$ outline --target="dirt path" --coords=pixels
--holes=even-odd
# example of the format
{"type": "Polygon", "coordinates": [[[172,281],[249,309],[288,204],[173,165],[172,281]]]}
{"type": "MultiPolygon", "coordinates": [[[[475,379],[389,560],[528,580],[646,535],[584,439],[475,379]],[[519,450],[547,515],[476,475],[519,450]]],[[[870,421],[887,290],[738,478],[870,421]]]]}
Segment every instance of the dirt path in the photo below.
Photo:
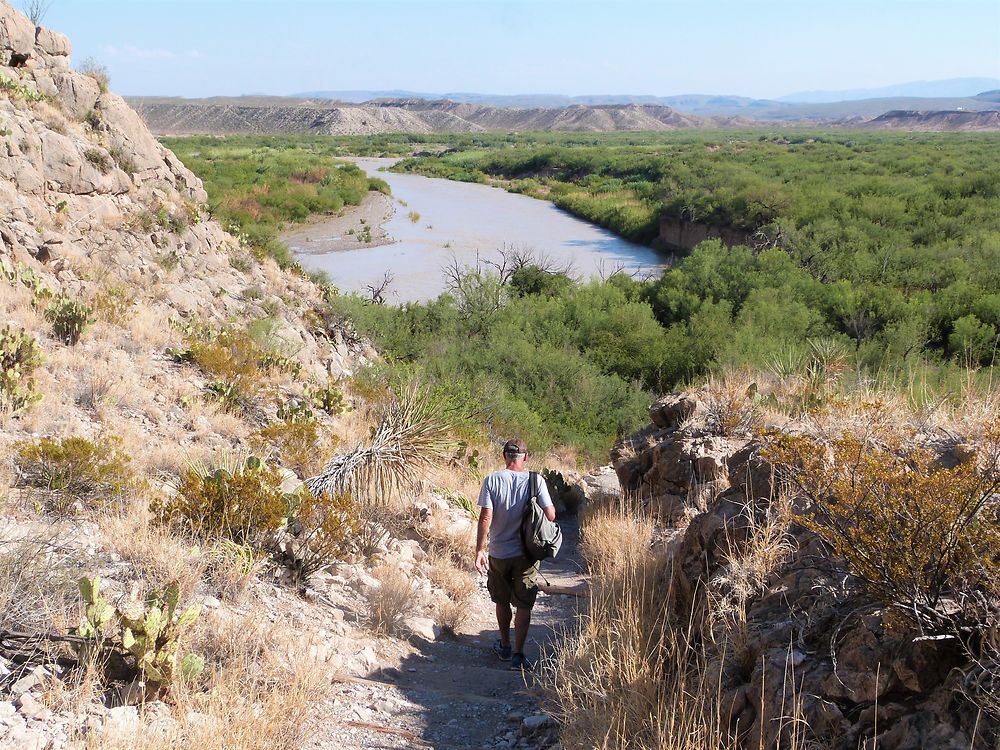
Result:
{"type": "MultiPolygon", "coordinates": [[[[553,741],[554,730],[545,727],[524,737],[524,718],[542,714],[541,691],[533,679],[510,670],[507,663],[498,661],[491,648],[497,636],[493,607],[483,584],[474,596],[472,615],[457,637],[429,642],[413,638],[414,649],[395,666],[382,669],[365,679],[339,683],[317,719],[318,733],[309,747],[316,750],[346,750],[382,748],[434,748],[438,750],[467,750],[545,747],[553,741]]],[[[533,661],[552,651],[554,644],[572,624],[582,600],[575,596],[539,594],[526,652],[533,661]]],[[[564,533],[563,552],[557,560],[543,564],[542,573],[550,585],[561,588],[577,588],[584,582],[578,554],[578,526],[575,518],[560,522],[564,533]]]]}

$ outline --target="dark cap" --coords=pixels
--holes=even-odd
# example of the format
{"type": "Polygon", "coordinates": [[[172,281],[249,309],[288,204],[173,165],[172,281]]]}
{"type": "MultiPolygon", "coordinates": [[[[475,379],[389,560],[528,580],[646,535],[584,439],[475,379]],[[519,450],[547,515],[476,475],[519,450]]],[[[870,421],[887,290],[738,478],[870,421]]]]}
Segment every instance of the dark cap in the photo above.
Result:
{"type": "Polygon", "coordinates": [[[503,454],[506,455],[527,454],[527,446],[525,440],[518,438],[512,438],[505,443],[503,447],[503,454]]]}

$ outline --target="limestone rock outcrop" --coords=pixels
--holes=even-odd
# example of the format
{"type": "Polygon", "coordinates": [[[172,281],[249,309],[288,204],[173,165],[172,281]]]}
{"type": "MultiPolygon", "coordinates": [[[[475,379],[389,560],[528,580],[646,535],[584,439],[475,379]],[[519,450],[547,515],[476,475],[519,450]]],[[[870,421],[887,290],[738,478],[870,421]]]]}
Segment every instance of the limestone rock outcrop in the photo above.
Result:
{"type": "Polygon", "coordinates": [[[697,394],[669,394],[650,407],[651,425],[618,443],[611,455],[624,492],[646,503],[663,524],[674,524],[674,533],[665,544],[657,586],[681,623],[691,623],[716,670],[718,699],[741,748],[789,747],[793,730],[805,726],[828,747],[844,750],[877,747],[881,750],[919,750],[929,748],[993,748],[1000,728],[965,696],[965,684],[975,667],[951,638],[916,638],[912,632],[896,626],[889,609],[870,599],[834,561],[817,536],[794,522],[789,529],[790,554],[746,604],[743,637],[734,641],[719,637],[712,609],[732,572],[729,563],[748,547],[768,513],[776,495],[775,472],[764,456],[763,441],[749,434],[733,436],[714,435],[708,410],[697,394]]]}

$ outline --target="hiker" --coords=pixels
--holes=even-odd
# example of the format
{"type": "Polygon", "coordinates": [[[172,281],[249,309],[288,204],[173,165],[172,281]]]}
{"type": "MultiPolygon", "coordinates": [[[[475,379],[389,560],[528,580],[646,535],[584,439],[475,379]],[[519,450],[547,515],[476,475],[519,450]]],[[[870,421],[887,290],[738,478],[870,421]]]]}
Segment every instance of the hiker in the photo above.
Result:
{"type": "MultiPolygon", "coordinates": [[[[503,457],[507,468],[490,474],[484,481],[478,500],[480,511],[477,536],[476,569],[487,576],[487,586],[495,606],[500,637],[494,645],[494,651],[503,661],[510,660],[512,670],[530,670],[532,666],[523,653],[531,618],[531,612],[538,592],[537,579],[539,564],[526,556],[521,537],[521,521],[532,494],[531,473],[524,469],[528,453],[525,440],[512,438],[503,445],[503,457]],[[515,607],[513,646],[510,639],[511,604],[515,607]],[[487,555],[487,536],[489,540],[487,555]]],[[[556,513],[543,477],[537,475],[537,501],[548,521],[554,521],[556,513]]]]}

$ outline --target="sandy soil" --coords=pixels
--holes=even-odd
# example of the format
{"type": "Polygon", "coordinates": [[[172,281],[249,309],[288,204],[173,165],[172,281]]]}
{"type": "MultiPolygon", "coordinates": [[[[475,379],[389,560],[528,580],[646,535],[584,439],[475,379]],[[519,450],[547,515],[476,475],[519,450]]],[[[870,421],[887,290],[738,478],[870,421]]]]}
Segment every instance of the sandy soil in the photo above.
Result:
{"type": "Polygon", "coordinates": [[[348,206],[337,216],[323,216],[289,230],[280,236],[295,254],[317,254],[374,247],[390,244],[395,241],[383,228],[396,211],[391,197],[378,192],[369,192],[360,206],[348,206]],[[370,242],[364,237],[366,228],[370,228],[371,236],[370,242]]]}

